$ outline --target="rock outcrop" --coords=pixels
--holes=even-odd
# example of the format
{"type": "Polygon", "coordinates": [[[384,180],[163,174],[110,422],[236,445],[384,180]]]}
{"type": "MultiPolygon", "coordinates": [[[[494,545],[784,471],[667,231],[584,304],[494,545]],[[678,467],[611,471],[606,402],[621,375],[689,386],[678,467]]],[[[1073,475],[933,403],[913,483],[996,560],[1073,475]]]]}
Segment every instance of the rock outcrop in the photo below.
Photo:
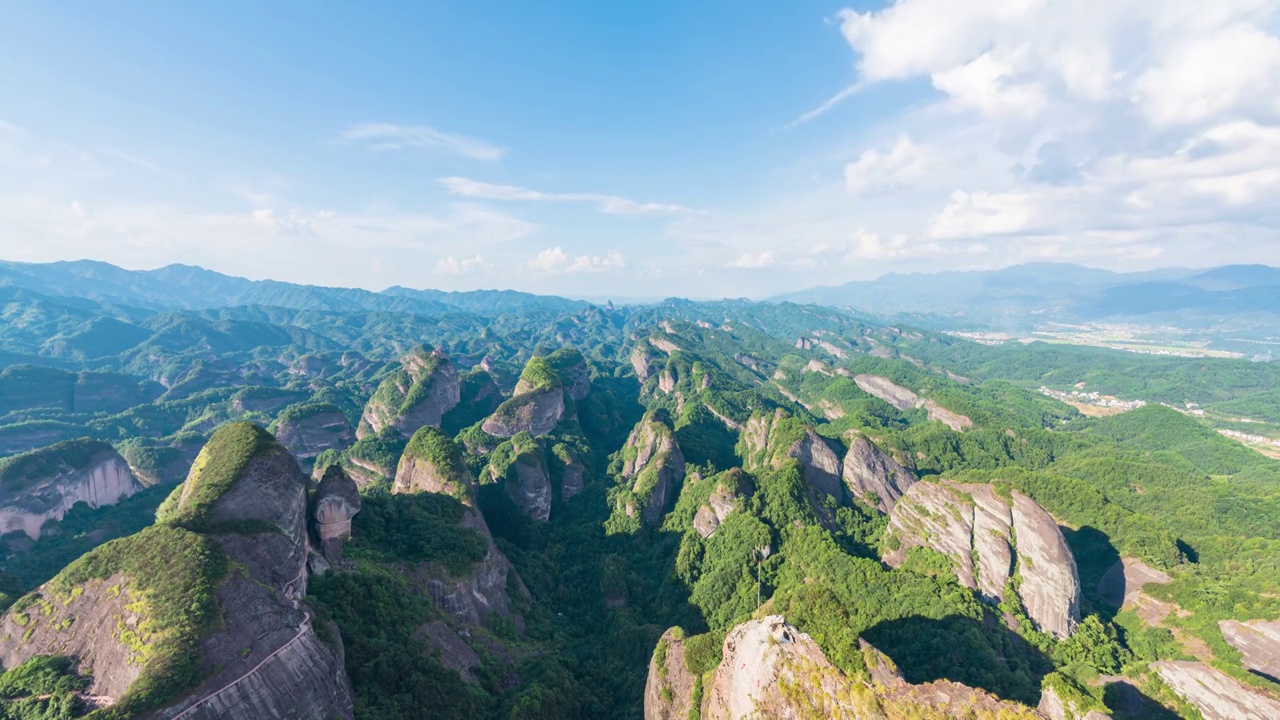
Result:
{"type": "Polygon", "coordinates": [[[1220,671],[1198,662],[1182,661],[1162,661],[1151,664],[1164,682],[1184,700],[1198,709],[1205,720],[1273,720],[1280,717],[1280,700],[1248,687],[1220,671]]]}
{"type": "Polygon", "coordinates": [[[805,480],[812,489],[840,500],[843,496],[840,460],[828,444],[811,428],[781,409],[771,414],[755,415],[748,421],[741,434],[740,442],[747,469],[766,467],[780,468],[791,459],[799,461],[805,480]]]}
{"type": "Polygon", "coordinates": [[[917,479],[914,473],[906,468],[891,455],[880,449],[866,436],[859,434],[850,439],[847,452],[842,465],[842,474],[845,485],[852,495],[875,507],[883,513],[891,512],[895,504],[917,479]]]}
{"type": "Polygon", "coordinates": [[[644,698],[644,720],[688,720],[692,708],[695,678],[686,665],[683,633],[677,628],[670,628],[661,636],[650,663],[644,698]]]}
{"type": "Polygon", "coordinates": [[[384,379],[364,409],[357,434],[360,439],[386,433],[408,438],[419,428],[428,425],[439,427],[443,415],[456,406],[460,399],[460,377],[455,367],[440,350],[428,351],[423,347],[406,354],[400,359],[401,367],[384,379]]]}
{"type": "MultiPolygon", "coordinates": [[[[739,469],[734,468],[726,472],[697,482],[714,483],[705,501],[698,507],[692,523],[694,530],[704,539],[713,535],[718,528],[729,516],[742,509],[744,494],[751,492],[746,486],[746,476],[739,469]]],[[[690,485],[690,490],[696,486],[690,485]]]]}
{"type": "Polygon", "coordinates": [[[112,505],[142,489],[142,485],[134,477],[126,461],[107,443],[84,439],[67,441],[0,461],[0,534],[21,531],[33,540],[39,538],[46,522],[60,520],[71,507],[82,501],[93,508],[112,505]]]}
{"type": "Polygon", "coordinates": [[[553,448],[551,455],[559,466],[560,482],[560,501],[567,501],[581,492],[585,486],[586,466],[569,450],[561,445],[553,448]]]}
{"type": "Polygon", "coordinates": [[[1224,620],[1219,623],[1219,628],[1225,640],[1241,652],[1243,664],[1247,668],[1280,684],[1280,620],[1267,621],[1253,620],[1242,622],[1231,620],[1224,620]]]}
{"type": "Polygon", "coordinates": [[[881,399],[900,410],[908,410],[916,408],[924,408],[929,419],[941,422],[956,431],[961,431],[973,425],[971,418],[950,411],[938,405],[935,401],[919,397],[916,393],[891,381],[885,377],[866,374],[859,374],[854,377],[855,384],[865,392],[881,399]]]}
{"type": "MultiPolygon", "coordinates": [[[[487,545],[485,557],[462,576],[457,578],[441,568],[422,566],[417,570],[434,603],[448,614],[452,621],[466,627],[483,625],[494,613],[512,620],[517,627],[523,627],[523,620],[512,610],[507,580],[516,573],[508,559],[496,546],[483,516],[475,505],[475,484],[463,460],[461,449],[443,433],[433,428],[423,428],[407,446],[396,474],[393,490],[396,494],[427,492],[449,495],[460,501],[466,508],[458,525],[481,534],[487,545]]],[[[514,576],[515,585],[522,588],[519,578],[514,576]]]]}
{"type": "Polygon", "coordinates": [[[1036,709],[1048,720],[1109,720],[1111,715],[1102,711],[1093,709],[1083,709],[1069,698],[1065,698],[1052,686],[1047,686],[1042,689],[1041,699],[1036,709]]]}
{"type": "Polygon", "coordinates": [[[547,362],[559,377],[566,394],[576,402],[585,399],[590,390],[590,375],[586,361],[581,352],[573,348],[564,348],[550,354],[546,357],[547,362]]]}
{"type": "Polygon", "coordinates": [[[550,517],[552,502],[552,486],[546,460],[546,454],[540,442],[527,434],[520,434],[496,448],[490,460],[489,469],[493,481],[502,483],[507,495],[523,514],[536,521],[547,521],[550,517]]]}
{"type": "Polygon", "coordinates": [[[1040,717],[1032,708],[999,699],[984,692],[954,682],[942,681],[913,686],[873,657],[874,649],[864,645],[873,679],[869,683],[846,676],[827,659],[815,640],[788,624],[782,616],[773,615],[739,624],[725,636],[721,663],[705,687],[701,716],[707,720],[742,720],[750,718],[827,718],[846,720],[881,717],[999,717],[1005,720],[1031,720],[1040,717]]]}
{"type": "Polygon", "coordinates": [[[355,432],[346,418],[337,406],[326,403],[311,403],[287,407],[276,420],[275,436],[297,459],[305,471],[310,469],[317,455],[326,450],[342,450],[356,442],[355,432]]]}
{"type": "Polygon", "coordinates": [[[315,492],[312,509],[315,532],[322,551],[331,564],[341,559],[343,545],[351,536],[351,521],[362,505],[357,486],[337,464],[327,469],[315,492]]]}
{"type": "MultiPolygon", "coordinates": [[[[648,413],[633,429],[622,451],[623,455],[622,478],[629,481],[631,494],[640,505],[644,522],[652,524],[659,522],[677,492],[685,474],[685,457],[676,442],[670,419],[664,412],[648,413]]],[[[629,507],[628,514],[636,511],[629,507]]]]}
{"type": "MultiPolygon", "coordinates": [[[[504,438],[511,437],[523,432],[535,436],[541,436],[550,433],[560,421],[565,412],[566,385],[548,358],[534,357],[526,364],[512,397],[501,404],[483,424],[482,429],[491,436],[504,438]]],[[[574,351],[556,359],[562,361],[575,355],[580,359],[580,355],[574,351]]],[[[571,368],[577,364],[567,361],[567,366],[571,368]]]]}
{"type": "MultiPolygon", "coordinates": [[[[283,717],[310,720],[353,717],[352,691],[344,669],[342,647],[322,640],[315,629],[320,621],[302,601],[307,591],[307,479],[289,453],[267,432],[256,426],[238,422],[219,428],[199,455],[186,481],[161,505],[155,525],[137,534],[102,545],[11,608],[0,620],[0,659],[10,668],[35,655],[67,653],[75,658],[78,672],[90,677],[89,694],[101,696],[128,716],[155,707],[150,716],[178,720],[237,720],[250,717],[283,717]],[[197,684],[169,697],[155,697],[156,682],[193,669],[197,684]]],[[[326,628],[328,637],[336,638],[336,628],[326,628]]]]}
{"type": "Polygon", "coordinates": [[[938,482],[918,482],[912,485],[891,511],[883,561],[897,568],[912,547],[928,547],[948,557],[960,583],[996,603],[1004,598],[1010,580],[1020,574],[1021,584],[1015,589],[1029,617],[1040,630],[1061,638],[1071,635],[1079,621],[1080,586],[1075,562],[1062,534],[1052,517],[1032,500],[1014,489],[1009,500],[996,494],[992,485],[938,482]]]}

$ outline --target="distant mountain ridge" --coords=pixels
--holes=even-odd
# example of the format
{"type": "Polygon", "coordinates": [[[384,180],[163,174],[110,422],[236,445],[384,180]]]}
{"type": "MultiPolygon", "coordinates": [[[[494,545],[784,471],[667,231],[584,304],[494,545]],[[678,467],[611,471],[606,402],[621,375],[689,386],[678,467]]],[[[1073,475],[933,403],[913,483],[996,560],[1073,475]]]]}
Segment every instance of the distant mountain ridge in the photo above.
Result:
{"type": "Polygon", "coordinates": [[[254,305],[274,306],[297,310],[392,312],[433,315],[459,311],[487,315],[518,310],[538,309],[567,312],[585,307],[589,303],[553,296],[543,296],[509,290],[482,290],[463,292],[413,289],[395,286],[378,293],[364,289],[314,286],[270,280],[250,280],[193,266],[176,264],[152,270],[128,270],[103,262],[83,260],[40,264],[0,262],[0,286],[30,291],[41,295],[77,298],[144,311],[193,310],[254,305]]]}
{"type": "Polygon", "coordinates": [[[1278,317],[1263,322],[1280,326],[1280,268],[1263,265],[1231,265],[1208,269],[1168,268],[1136,273],[1122,273],[1065,263],[1029,263],[992,271],[953,271],[930,274],[888,274],[871,281],[856,281],[837,286],[822,286],[777,296],[771,300],[818,304],[853,309],[884,316],[909,314],[928,315],[957,326],[997,329],[1025,329],[1049,322],[1078,323],[1103,321],[1165,323],[1188,327],[1204,327],[1220,321],[1223,317],[1262,313],[1278,317]]]}

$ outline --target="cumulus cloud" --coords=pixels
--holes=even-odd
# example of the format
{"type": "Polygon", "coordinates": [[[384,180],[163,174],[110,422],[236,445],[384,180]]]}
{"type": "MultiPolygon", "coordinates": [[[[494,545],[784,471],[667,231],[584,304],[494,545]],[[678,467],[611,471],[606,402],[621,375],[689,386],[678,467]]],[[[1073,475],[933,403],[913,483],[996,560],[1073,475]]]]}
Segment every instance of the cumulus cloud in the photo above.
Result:
{"type": "Polygon", "coordinates": [[[590,273],[622,270],[628,265],[625,258],[619,251],[611,251],[603,256],[583,255],[572,257],[560,247],[556,246],[542,251],[531,258],[528,263],[529,268],[538,272],[550,274],[567,274],[590,273]]]}
{"type": "Polygon", "coordinates": [[[768,267],[774,265],[776,261],[774,253],[770,251],[753,252],[742,253],[727,264],[727,267],[739,269],[756,269],[768,267]]]}
{"type": "Polygon", "coordinates": [[[676,215],[694,213],[691,209],[680,205],[644,202],[639,202],[625,198],[606,194],[582,193],[544,192],[517,186],[490,183],[459,177],[445,177],[438,180],[450,194],[469,198],[504,201],[565,202],[581,202],[594,204],[601,213],[621,215],[676,215]]]}
{"type": "Polygon", "coordinates": [[[427,126],[410,126],[387,123],[363,123],[348,128],[340,135],[345,141],[365,143],[374,150],[400,150],[404,149],[427,150],[444,150],[473,159],[492,161],[500,159],[506,153],[503,149],[487,142],[461,135],[443,132],[427,126]]]}
{"type": "Polygon", "coordinates": [[[844,171],[846,187],[850,193],[859,194],[879,188],[897,187],[923,176],[928,170],[930,154],[927,150],[918,146],[906,135],[900,135],[888,150],[870,149],[864,151],[856,161],[846,165],[844,171]]]}
{"type": "MultiPolygon", "coordinates": [[[[814,210],[831,218],[819,243],[852,259],[902,261],[944,254],[982,252],[1006,262],[1031,257],[1138,262],[1158,259],[1190,264],[1222,262],[1222,255],[1204,256],[1205,249],[1229,236],[1238,248],[1252,247],[1254,261],[1277,261],[1280,184],[1280,0],[1231,0],[1210,4],[1185,0],[971,0],[894,0],[875,11],[843,10],[836,19],[853,55],[855,74],[844,89],[796,122],[826,113],[843,100],[878,85],[912,81],[901,90],[919,99],[890,108],[861,133],[862,147],[840,160],[847,206],[814,210]],[[832,229],[842,218],[844,239],[832,229]]],[[[798,261],[822,264],[809,255],[798,261]]]]}
{"type": "Polygon", "coordinates": [[[473,257],[460,259],[451,255],[436,262],[435,270],[437,274],[452,275],[464,275],[479,271],[490,269],[492,267],[487,264],[482,256],[477,254],[473,257]]]}

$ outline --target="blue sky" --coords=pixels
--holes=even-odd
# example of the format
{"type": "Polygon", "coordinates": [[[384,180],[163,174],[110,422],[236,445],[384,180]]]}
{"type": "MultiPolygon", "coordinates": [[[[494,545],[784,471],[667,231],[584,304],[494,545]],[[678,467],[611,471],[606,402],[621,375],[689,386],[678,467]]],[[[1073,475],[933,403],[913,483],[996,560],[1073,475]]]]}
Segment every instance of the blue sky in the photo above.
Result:
{"type": "Polygon", "coordinates": [[[589,296],[754,296],[900,271],[995,267],[1032,260],[1067,260],[1120,269],[1251,261],[1280,263],[1280,0],[1224,0],[1209,7],[1186,0],[897,0],[893,2],[417,3],[369,8],[333,3],[10,3],[0,36],[0,258],[27,262],[89,257],[140,269],[182,261],[244,276],[378,289],[395,284],[452,289],[501,287],[589,296]]]}

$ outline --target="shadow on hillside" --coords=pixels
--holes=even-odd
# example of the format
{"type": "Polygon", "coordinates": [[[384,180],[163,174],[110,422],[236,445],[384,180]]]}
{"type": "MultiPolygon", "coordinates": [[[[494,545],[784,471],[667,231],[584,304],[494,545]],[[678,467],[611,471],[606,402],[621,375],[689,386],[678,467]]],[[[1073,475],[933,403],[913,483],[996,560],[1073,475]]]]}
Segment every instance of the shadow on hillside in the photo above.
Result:
{"type": "Polygon", "coordinates": [[[1105,532],[1090,526],[1084,526],[1075,530],[1065,527],[1061,529],[1076,561],[1083,601],[1082,616],[1096,612],[1105,621],[1111,621],[1118,611],[1124,597],[1123,572],[1119,576],[1121,585],[1117,591],[1108,573],[1120,560],[1120,554],[1105,532]],[[1104,576],[1108,578],[1109,583],[1103,583],[1104,576]]]}
{"type": "Polygon", "coordinates": [[[1126,681],[1121,681],[1107,685],[1104,690],[1104,703],[1116,720],[1177,720],[1180,716],[1141,692],[1137,687],[1126,681]]]}
{"type": "Polygon", "coordinates": [[[946,679],[985,690],[1005,699],[1016,700],[1033,706],[1038,704],[1042,678],[1054,668],[1046,656],[989,614],[983,622],[956,615],[935,619],[916,616],[881,623],[862,633],[864,638],[894,661],[907,681],[916,684],[946,679]]]}

